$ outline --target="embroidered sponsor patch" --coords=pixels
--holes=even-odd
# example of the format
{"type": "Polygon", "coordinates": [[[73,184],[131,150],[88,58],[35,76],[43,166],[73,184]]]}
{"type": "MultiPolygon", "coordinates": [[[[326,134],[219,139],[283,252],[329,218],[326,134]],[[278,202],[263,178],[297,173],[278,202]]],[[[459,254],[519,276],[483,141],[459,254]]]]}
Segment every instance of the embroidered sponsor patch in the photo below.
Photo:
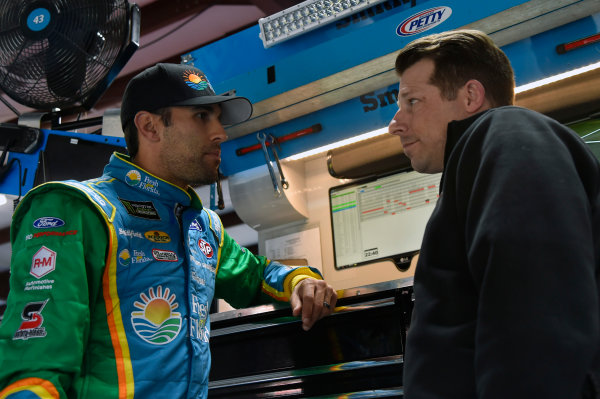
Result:
{"type": "Polygon", "coordinates": [[[186,70],[183,74],[184,82],[190,87],[195,90],[201,91],[208,87],[213,88],[208,85],[210,85],[205,75],[199,72],[191,70],[186,70]]]}
{"type": "Polygon", "coordinates": [[[158,180],[145,176],[143,182],[138,186],[144,190],[154,194],[160,196],[160,192],[158,189],[159,184],[158,180]]]}
{"type": "Polygon", "coordinates": [[[133,264],[137,264],[146,263],[152,260],[152,259],[147,256],[146,255],[144,251],[138,250],[133,250],[133,254],[132,261],[133,264]]]}
{"type": "Polygon", "coordinates": [[[131,312],[131,322],[134,330],[138,336],[148,343],[155,345],[162,345],[167,344],[175,339],[179,334],[182,324],[181,314],[175,311],[179,306],[176,300],[176,295],[171,293],[169,288],[165,288],[163,293],[163,286],[158,286],[155,293],[154,288],[149,288],[148,293],[142,292],[140,295],[140,300],[134,302],[133,306],[140,310],[131,312]]]}
{"type": "Polygon", "coordinates": [[[141,232],[136,231],[131,229],[124,229],[120,227],[119,226],[118,233],[118,234],[125,237],[136,238],[140,238],[140,239],[144,238],[141,232]]]}
{"type": "Polygon", "coordinates": [[[43,317],[41,313],[49,299],[38,302],[31,302],[25,305],[21,315],[23,321],[18,329],[13,336],[13,340],[21,339],[26,340],[30,338],[38,338],[45,337],[47,334],[45,327],[42,327],[43,321],[43,317]]]}
{"type": "Polygon", "coordinates": [[[177,261],[179,259],[178,258],[176,253],[172,251],[156,249],[153,249],[152,252],[153,257],[158,261],[173,262],[177,261]]]}
{"type": "Polygon", "coordinates": [[[201,232],[203,231],[201,226],[198,222],[197,220],[193,220],[190,225],[189,229],[192,230],[200,231],[201,232]]]}
{"type": "Polygon", "coordinates": [[[91,188],[85,185],[76,185],[75,187],[82,189],[94,199],[99,205],[103,206],[103,207],[107,205],[107,204],[99,193],[91,188]]]}
{"type": "Polygon", "coordinates": [[[152,201],[134,201],[118,198],[125,208],[128,214],[136,217],[153,220],[160,220],[160,217],[152,201]]]}
{"type": "Polygon", "coordinates": [[[141,175],[139,171],[135,170],[131,170],[127,172],[125,176],[125,180],[128,185],[133,187],[134,186],[138,185],[141,181],[141,175]]]}
{"type": "Polygon", "coordinates": [[[189,319],[190,325],[190,336],[195,337],[200,340],[207,343],[209,342],[210,332],[207,324],[207,320],[210,307],[209,304],[201,302],[201,299],[197,295],[191,294],[192,304],[192,313],[189,319]]]}
{"type": "Polygon", "coordinates": [[[152,230],[153,231],[149,231],[145,232],[144,236],[149,240],[156,243],[169,243],[171,240],[170,236],[166,233],[165,232],[152,230]]]}
{"type": "Polygon", "coordinates": [[[30,281],[26,282],[24,289],[24,291],[30,291],[51,290],[53,287],[53,283],[54,285],[55,280],[49,279],[44,279],[42,280],[38,280],[30,281]]]}
{"type": "Polygon", "coordinates": [[[65,223],[62,219],[54,217],[42,217],[37,219],[33,222],[33,226],[37,229],[53,228],[60,227],[65,225],[65,223]]]}
{"type": "Polygon", "coordinates": [[[153,260],[147,256],[144,251],[138,250],[133,250],[133,255],[128,249],[124,249],[119,252],[118,259],[120,265],[126,267],[127,267],[133,264],[139,264],[146,263],[153,260]]]}
{"type": "Polygon", "coordinates": [[[133,187],[137,187],[154,194],[161,195],[158,189],[159,181],[148,176],[144,176],[143,179],[139,171],[135,170],[131,170],[126,173],[125,177],[125,181],[129,186],[133,187]]]}
{"type": "Polygon", "coordinates": [[[195,265],[197,265],[197,266],[207,270],[213,274],[217,273],[216,272],[216,268],[207,263],[198,261],[194,258],[191,258],[195,265]]]}
{"type": "Polygon", "coordinates": [[[212,246],[207,242],[202,239],[199,239],[198,242],[199,249],[200,249],[208,259],[212,258],[214,252],[212,246]]]}
{"type": "Polygon", "coordinates": [[[55,270],[56,262],[56,252],[44,246],[42,246],[33,256],[31,265],[30,274],[38,279],[50,273],[55,270]]]}
{"type": "Polygon", "coordinates": [[[128,249],[123,249],[119,254],[118,256],[118,260],[120,265],[126,267],[130,265],[131,263],[131,255],[128,249]]]}
{"type": "Polygon", "coordinates": [[[204,279],[198,276],[197,272],[193,269],[191,270],[191,274],[192,280],[193,280],[200,285],[204,286],[206,283],[204,279]]]}
{"type": "Polygon", "coordinates": [[[28,234],[26,237],[26,240],[30,240],[34,238],[53,236],[64,237],[66,236],[77,235],[78,231],[79,230],[72,230],[68,231],[61,232],[55,231],[44,231],[32,234],[28,234]]]}

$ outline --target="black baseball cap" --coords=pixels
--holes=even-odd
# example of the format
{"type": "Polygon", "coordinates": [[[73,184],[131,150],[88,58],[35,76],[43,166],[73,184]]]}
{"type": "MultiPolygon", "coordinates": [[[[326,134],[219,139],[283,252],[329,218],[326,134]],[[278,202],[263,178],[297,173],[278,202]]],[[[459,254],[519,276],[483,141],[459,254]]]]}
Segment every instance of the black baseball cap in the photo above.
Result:
{"type": "Polygon", "coordinates": [[[150,112],[164,107],[221,104],[221,123],[225,125],[231,125],[248,120],[252,113],[252,104],[247,98],[230,95],[216,95],[210,83],[204,73],[197,68],[188,65],[180,64],[159,63],[140,73],[131,79],[126,88],[122,99],[121,112],[121,123],[123,128],[132,120],[139,111],[146,111],[150,112]]]}

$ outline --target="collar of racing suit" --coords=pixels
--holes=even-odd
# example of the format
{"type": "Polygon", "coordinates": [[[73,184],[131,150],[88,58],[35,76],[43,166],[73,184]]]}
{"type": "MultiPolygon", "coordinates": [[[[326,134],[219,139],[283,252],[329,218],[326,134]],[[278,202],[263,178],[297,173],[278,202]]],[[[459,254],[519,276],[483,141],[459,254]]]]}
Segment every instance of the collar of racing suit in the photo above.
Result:
{"type": "Polygon", "coordinates": [[[187,191],[146,171],[133,163],[128,155],[115,152],[111,157],[109,162],[104,169],[104,174],[121,181],[127,184],[133,189],[162,201],[170,202],[197,209],[202,209],[203,206],[200,198],[193,188],[188,186],[187,191]]]}

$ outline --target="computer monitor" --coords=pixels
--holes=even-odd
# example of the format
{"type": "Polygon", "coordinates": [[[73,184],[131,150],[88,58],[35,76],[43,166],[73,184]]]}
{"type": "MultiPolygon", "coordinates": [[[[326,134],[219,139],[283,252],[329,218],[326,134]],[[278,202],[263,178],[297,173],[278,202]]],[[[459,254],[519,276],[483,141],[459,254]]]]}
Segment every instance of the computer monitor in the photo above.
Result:
{"type": "Polygon", "coordinates": [[[123,138],[105,136],[76,134],[49,134],[45,148],[40,153],[34,186],[50,181],[56,181],[73,179],[78,180],[85,180],[101,176],[103,172],[104,167],[108,162],[112,153],[116,151],[126,153],[125,142],[123,138]]]}
{"type": "Polygon", "coordinates": [[[329,188],[329,199],[334,251],[335,269],[354,267],[388,259],[393,261],[400,270],[407,269],[413,256],[419,251],[425,227],[438,199],[441,174],[422,174],[412,170],[406,170],[387,175],[360,180],[329,188]]]}

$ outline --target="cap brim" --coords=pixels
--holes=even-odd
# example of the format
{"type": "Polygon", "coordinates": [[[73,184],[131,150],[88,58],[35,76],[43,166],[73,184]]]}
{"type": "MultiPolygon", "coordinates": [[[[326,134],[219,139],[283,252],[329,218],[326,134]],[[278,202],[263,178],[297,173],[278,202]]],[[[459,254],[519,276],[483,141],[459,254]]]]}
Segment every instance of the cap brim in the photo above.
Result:
{"type": "Polygon", "coordinates": [[[171,105],[176,106],[183,106],[204,105],[221,104],[221,115],[220,120],[223,125],[232,125],[243,122],[249,119],[252,113],[253,108],[251,103],[246,97],[228,96],[199,96],[171,105]]]}

